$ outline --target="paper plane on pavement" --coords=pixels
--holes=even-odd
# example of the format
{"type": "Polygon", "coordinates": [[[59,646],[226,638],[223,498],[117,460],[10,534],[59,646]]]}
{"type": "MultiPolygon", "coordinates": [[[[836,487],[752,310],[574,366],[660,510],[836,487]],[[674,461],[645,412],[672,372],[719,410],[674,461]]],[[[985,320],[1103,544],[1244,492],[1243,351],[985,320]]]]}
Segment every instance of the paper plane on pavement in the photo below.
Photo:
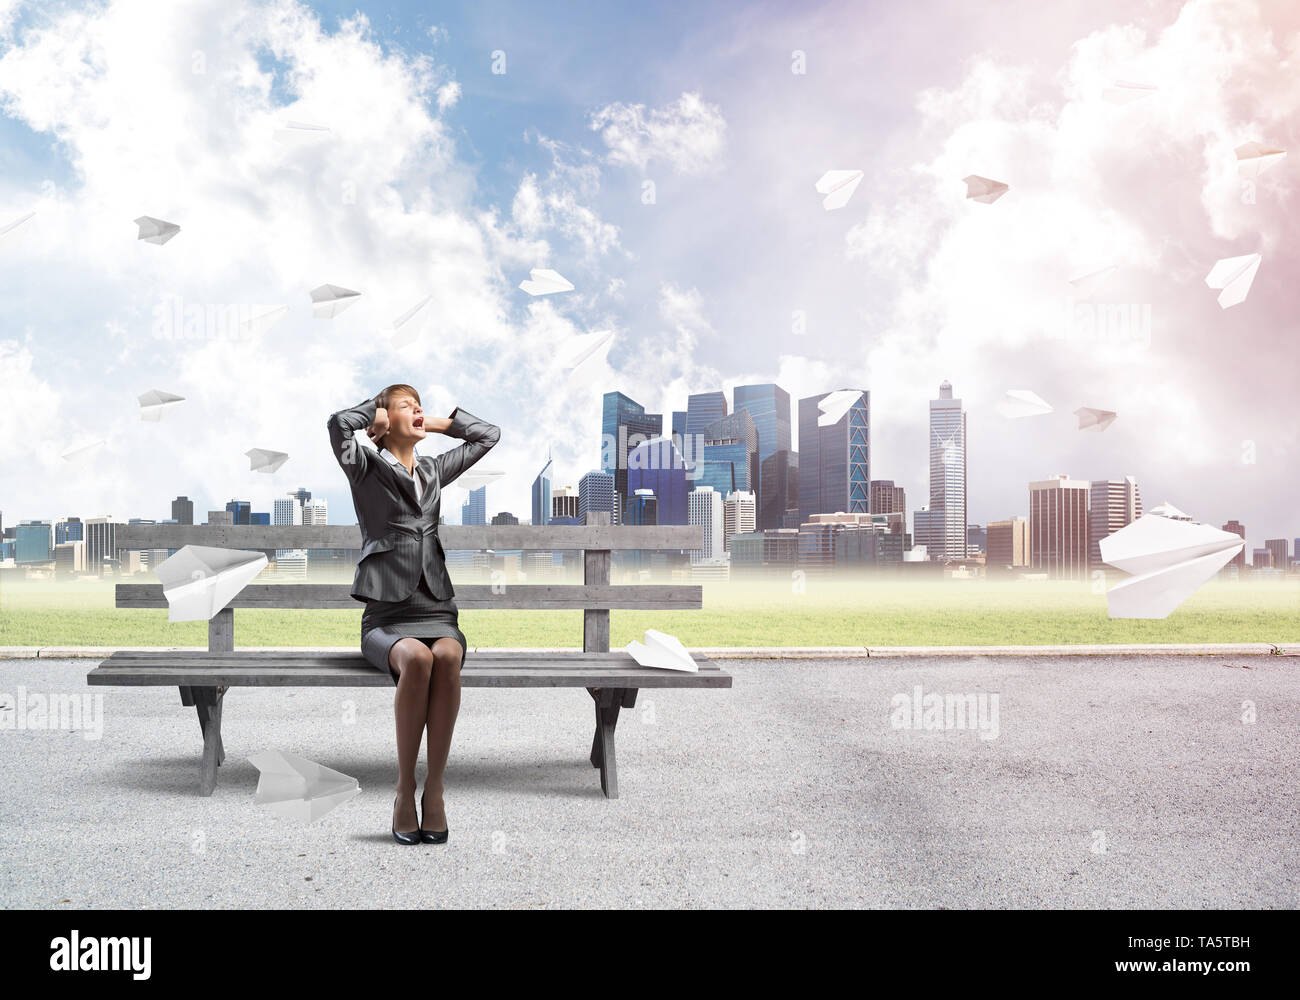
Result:
{"type": "Polygon", "coordinates": [[[270,749],[246,758],[260,771],[253,802],[278,815],[305,823],[312,823],[361,792],[357,779],[293,754],[270,749]]]}

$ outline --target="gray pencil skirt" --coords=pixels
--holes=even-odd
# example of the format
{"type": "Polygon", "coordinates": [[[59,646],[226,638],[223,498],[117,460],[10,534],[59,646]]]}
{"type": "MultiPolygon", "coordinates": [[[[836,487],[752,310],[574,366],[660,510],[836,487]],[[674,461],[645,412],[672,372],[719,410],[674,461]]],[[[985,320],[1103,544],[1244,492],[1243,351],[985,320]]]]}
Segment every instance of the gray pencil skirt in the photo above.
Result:
{"type": "Polygon", "coordinates": [[[387,672],[396,685],[398,678],[388,663],[392,646],[402,638],[419,638],[431,647],[437,638],[448,637],[457,639],[462,645],[461,668],[467,655],[467,641],[458,624],[458,610],[453,597],[443,601],[432,595],[422,572],[419,585],[406,600],[391,602],[368,600],[362,618],[361,647],[364,658],[378,669],[387,672]]]}

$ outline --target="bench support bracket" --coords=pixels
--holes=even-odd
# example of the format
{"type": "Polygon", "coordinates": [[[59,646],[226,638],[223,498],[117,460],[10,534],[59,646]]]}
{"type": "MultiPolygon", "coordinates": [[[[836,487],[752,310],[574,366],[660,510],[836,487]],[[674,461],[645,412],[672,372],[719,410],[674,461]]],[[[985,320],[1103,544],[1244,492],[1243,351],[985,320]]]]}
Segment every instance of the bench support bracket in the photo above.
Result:
{"type": "Polygon", "coordinates": [[[638,688],[589,688],[587,690],[595,702],[596,725],[590,757],[591,766],[601,769],[601,789],[607,798],[618,798],[615,746],[615,728],[621,707],[634,707],[638,688]]]}
{"type": "Polygon", "coordinates": [[[204,687],[192,686],[181,689],[183,701],[187,690],[196,708],[204,742],[200,776],[200,795],[210,796],[215,789],[218,766],[226,759],[220,731],[223,699],[226,687],[204,687]]]}

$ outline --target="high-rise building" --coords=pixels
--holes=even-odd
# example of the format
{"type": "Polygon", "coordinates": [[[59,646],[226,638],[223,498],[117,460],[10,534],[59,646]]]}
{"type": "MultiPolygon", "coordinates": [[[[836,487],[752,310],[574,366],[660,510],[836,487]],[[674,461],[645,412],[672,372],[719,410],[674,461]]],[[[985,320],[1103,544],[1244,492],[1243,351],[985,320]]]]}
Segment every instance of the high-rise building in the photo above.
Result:
{"type": "Polygon", "coordinates": [[[548,456],[545,464],[532,484],[532,494],[531,519],[533,525],[544,525],[548,523],[551,515],[552,507],[551,478],[552,460],[548,450],[548,456]]]}
{"type": "Polygon", "coordinates": [[[972,524],[967,526],[967,555],[983,554],[986,552],[987,538],[986,528],[978,524],[972,524]]]}
{"type": "Polygon", "coordinates": [[[707,426],[703,433],[703,475],[696,482],[711,485],[725,495],[733,490],[756,492],[758,476],[758,445],[757,430],[748,411],[740,410],[707,426]],[[730,463],[731,471],[728,478],[724,463],[730,463]],[[730,489],[722,488],[729,477],[730,489]]]}
{"type": "Polygon", "coordinates": [[[906,504],[905,491],[903,487],[895,485],[893,480],[870,480],[870,512],[882,514],[906,512],[906,504]]]}
{"type": "Polygon", "coordinates": [[[987,526],[987,539],[986,568],[991,569],[1011,569],[1029,566],[1030,559],[1029,521],[1021,516],[1006,520],[990,522],[987,526]]]}
{"type": "Polygon", "coordinates": [[[1049,479],[1029,483],[1030,513],[1030,564],[1033,569],[1045,572],[1052,578],[1084,580],[1088,575],[1089,482],[1071,480],[1067,475],[1059,474],[1049,479]]]}
{"type": "Polygon", "coordinates": [[[1289,562],[1287,541],[1283,538],[1265,540],[1264,546],[1271,554],[1273,567],[1284,571],[1288,570],[1289,562]]]}
{"type": "Polygon", "coordinates": [[[721,493],[707,485],[693,488],[688,496],[688,524],[701,526],[703,530],[703,549],[688,550],[692,564],[723,560],[726,547],[724,501],[721,493]]]}
{"type": "MultiPolygon", "coordinates": [[[[659,436],[638,445],[629,451],[627,485],[633,496],[640,490],[649,490],[656,499],[657,524],[680,525],[687,523],[687,470],[684,460],[671,436],[659,436]]],[[[631,503],[626,516],[631,516],[631,503]]]]}
{"type": "Polygon", "coordinates": [[[763,466],[778,452],[791,452],[791,413],[789,393],[775,383],[737,385],[732,391],[735,412],[748,411],[756,428],[758,441],[758,472],[756,484],[752,487],[758,498],[758,522],[760,527],[777,525],[786,506],[777,495],[786,491],[772,491],[773,502],[782,504],[773,510],[766,510],[764,500],[766,493],[762,474],[763,466]]]}
{"type": "Polygon", "coordinates": [[[1267,548],[1256,548],[1252,550],[1252,568],[1256,570],[1273,568],[1273,552],[1267,548]]]}
{"type": "Polygon", "coordinates": [[[486,484],[468,491],[467,500],[462,504],[462,525],[485,526],[487,522],[486,509],[486,484]]]}
{"type": "Polygon", "coordinates": [[[171,503],[171,519],[176,523],[184,525],[194,525],[194,503],[186,496],[178,496],[171,503]]]}
{"type": "Polygon", "coordinates": [[[934,561],[941,557],[944,550],[945,536],[945,513],[943,509],[934,510],[928,505],[924,505],[913,513],[913,528],[914,546],[924,548],[927,560],[934,561]]]}
{"type": "Polygon", "coordinates": [[[723,507],[724,523],[724,548],[728,548],[731,535],[741,533],[753,533],[756,525],[756,499],[753,492],[736,490],[724,497],[723,507]]]}
{"type": "MultiPolygon", "coordinates": [[[[1246,528],[1236,520],[1230,520],[1222,526],[1221,530],[1236,534],[1244,540],[1246,536],[1246,528]]],[[[1244,571],[1246,567],[1246,553],[1244,544],[1242,548],[1224,568],[1235,566],[1239,573],[1244,571]]]]}
{"type": "Polygon", "coordinates": [[[629,452],[644,440],[660,436],[663,431],[663,414],[647,413],[643,406],[621,392],[612,391],[603,394],[601,470],[613,475],[615,480],[615,492],[619,495],[621,508],[626,508],[628,498],[627,475],[627,461],[629,452]]]}
{"type": "Polygon", "coordinates": [[[1090,485],[1089,513],[1089,566],[1091,570],[1104,569],[1106,565],[1100,555],[1100,541],[1138,519],[1143,512],[1139,488],[1134,477],[1130,475],[1121,480],[1092,481],[1090,485]]]}
{"type": "Polygon", "coordinates": [[[758,529],[763,530],[775,530],[782,526],[785,512],[798,506],[798,483],[799,453],[787,449],[779,449],[760,462],[759,517],[758,529]]]}
{"type": "Polygon", "coordinates": [[[577,489],[571,486],[564,486],[553,490],[552,497],[551,518],[573,518],[575,523],[577,523],[579,505],[579,494],[577,489]]]}
{"type": "Polygon", "coordinates": [[[930,488],[929,507],[931,511],[943,511],[943,531],[940,551],[928,550],[930,558],[964,558],[967,553],[967,429],[966,415],[959,398],[954,398],[951,384],[946,380],[939,386],[939,397],[929,401],[930,457],[930,488]]]}
{"type": "Polygon", "coordinates": [[[587,512],[606,512],[610,514],[609,524],[615,525],[620,523],[618,516],[621,512],[616,502],[615,478],[613,474],[599,470],[592,470],[581,477],[579,481],[579,499],[577,515],[580,523],[584,523],[587,512]]]}
{"type": "Polygon", "coordinates": [[[123,525],[112,520],[109,516],[88,519],[85,523],[85,533],[86,547],[85,556],[87,573],[97,576],[116,575],[120,567],[120,555],[116,543],[116,528],[123,525]]]}
{"type": "Polygon", "coordinates": [[[799,399],[799,446],[798,505],[800,526],[818,513],[869,513],[870,450],[869,445],[870,413],[870,394],[868,390],[842,389],[835,392],[846,394],[838,400],[852,399],[833,422],[822,424],[822,419],[835,413],[822,414],[819,404],[833,394],[829,392],[799,399]]]}
{"type": "Polygon", "coordinates": [[[233,524],[238,525],[246,525],[250,524],[251,501],[233,499],[227,502],[225,509],[232,514],[233,524]]]}

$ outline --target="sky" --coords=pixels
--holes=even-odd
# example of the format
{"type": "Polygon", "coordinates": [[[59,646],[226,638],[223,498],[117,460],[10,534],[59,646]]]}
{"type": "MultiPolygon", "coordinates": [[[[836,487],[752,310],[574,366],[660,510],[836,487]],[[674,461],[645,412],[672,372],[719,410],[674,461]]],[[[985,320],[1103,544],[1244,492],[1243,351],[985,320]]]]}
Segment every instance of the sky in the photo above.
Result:
{"type": "MultiPolygon", "coordinates": [[[[1300,10],[1272,0],[1161,2],[852,3],[307,4],[294,2],[0,3],[0,228],[35,213],[0,239],[0,431],[10,443],[0,476],[4,523],[71,516],[168,518],[174,495],[194,498],[197,518],[237,497],[260,510],[300,486],[329,501],[331,523],[353,523],[350,493],[328,445],[326,418],[398,381],[415,384],[430,415],[461,407],[502,427],[502,440],[481,466],[506,474],[488,489],[487,510],[530,517],[529,487],[551,452],[556,488],[599,465],[601,393],[617,389],[670,420],[690,394],[774,381],[797,399],[848,387],[871,390],[871,477],[900,482],[913,509],[928,501],[928,402],[946,378],[967,407],[970,521],[1027,515],[1030,480],[1137,477],[1147,506],[1168,500],[1200,521],[1245,523],[1248,547],[1300,535],[1296,255],[1300,10]],[[1255,253],[1263,258],[1245,301],[1224,309],[1204,280],[1217,260],[1255,253]],[[814,185],[826,170],[861,170],[864,177],[845,208],[826,211],[814,185]],[[335,319],[313,319],[309,291],[330,282],[362,293],[335,319]],[[1242,175],[1234,149],[1248,141],[1294,151],[1254,179],[1242,175]],[[997,409],[1007,390],[1031,389],[1054,407],[1047,415],[1011,420],[997,409]],[[533,298],[517,287],[533,267],[559,270],[575,291],[533,298]],[[274,325],[247,330],[221,321],[225,309],[288,306],[274,325]],[[142,421],[138,396],[156,388],[186,398],[158,421],[142,421]],[[182,226],[165,246],[139,241],[133,220],[147,214],[182,226]],[[965,198],[968,174],[1010,185],[992,205],[965,198]],[[1101,434],[1077,429],[1077,407],[1115,410],[1117,420],[1101,434]],[[563,359],[611,334],[607,349],[569,378],[563,359]],[[250,471],[249,448],[289,453],[274,474],[250,471]],[[427,298],[404,343],[392,343],[393,321],[427,298]],[[1107,99],[1117,81],[1156,88],[1128,104],[1107,99]],[[1091,289],[1067,279],[1114,268],[1091,289]],[[285,132],[288,121],[326,126],[327,133],[285,132]]],[[[451,486],[442,513],[456,524],[465,492],[451,486]]],[[[417,449],[431,455],[455,442],[434,435],[417,449]]]]}

